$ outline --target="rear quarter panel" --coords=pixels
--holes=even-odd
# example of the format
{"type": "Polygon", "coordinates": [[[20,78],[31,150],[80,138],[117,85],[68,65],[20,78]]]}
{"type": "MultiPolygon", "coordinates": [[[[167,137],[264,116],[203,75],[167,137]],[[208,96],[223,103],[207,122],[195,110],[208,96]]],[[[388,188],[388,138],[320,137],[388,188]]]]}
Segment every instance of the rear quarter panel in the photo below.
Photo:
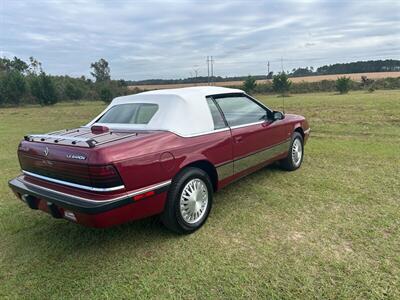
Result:
{"type": "Polygon", "coordinates": [[[206,160],[215,165],[221,164],[232,159],[232,147],[230,130],[192,137],[181,137],[172,133],[164,132],[145,139],[141,141],[132,141],[113,146],[107,146],[98,153],[97,162],[106,164],[110,163],[114,164],[117,168],[125,185],[127,190],[132,190],[170,180],[183,168],[193,162],[201,160],[206,160]]]}

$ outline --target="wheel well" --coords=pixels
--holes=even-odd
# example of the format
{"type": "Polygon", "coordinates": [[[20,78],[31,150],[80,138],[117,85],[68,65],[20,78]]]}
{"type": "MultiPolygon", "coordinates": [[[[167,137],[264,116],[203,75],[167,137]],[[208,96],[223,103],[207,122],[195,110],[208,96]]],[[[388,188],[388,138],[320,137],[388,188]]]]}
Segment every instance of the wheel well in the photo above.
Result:
{"type": "Polygon", "coordinates": [[[185,168],[188,167],[194,167],[198,168],[202,170],[208,174],[211,180],[213,187],[214,191],[218,190],[217,189],[218,183],[218,175],[215,167],[208,161],[204,160],[200,160],[200,161],[193,162],[185,166],[185,168]]]}
{"type": "Polygon", "coordinates": [[[293,131],[295,132],[299,132],[301,135],[304,141],[304,132],[302,128],[300,127],[297,128],[293,131]]]}

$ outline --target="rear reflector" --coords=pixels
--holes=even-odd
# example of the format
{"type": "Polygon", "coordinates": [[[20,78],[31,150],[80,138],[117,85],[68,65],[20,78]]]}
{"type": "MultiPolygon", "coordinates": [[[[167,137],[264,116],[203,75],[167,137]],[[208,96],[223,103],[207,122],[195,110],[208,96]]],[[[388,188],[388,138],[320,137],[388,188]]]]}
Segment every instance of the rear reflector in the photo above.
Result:
{"type": "Polygon", "coordinates": [[[149,197],[155,195],[155,191],[148,191],[148,192],[140,194],[137,195],[133,197],[133,200],[136,201],[149,197]]]}

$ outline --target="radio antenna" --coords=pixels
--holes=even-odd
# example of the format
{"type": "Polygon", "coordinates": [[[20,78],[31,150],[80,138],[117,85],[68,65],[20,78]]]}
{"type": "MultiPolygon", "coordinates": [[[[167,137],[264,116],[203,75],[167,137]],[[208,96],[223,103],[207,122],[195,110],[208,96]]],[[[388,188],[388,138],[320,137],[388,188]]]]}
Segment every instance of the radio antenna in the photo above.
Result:
{"type": "MultiPolygon", "coordinates": [[[[285,90],[283,90],[282,93],[282,110],[284,114],[285,112],[285,90]]],[[[281,75],[285,74],[283,66],[283,57],[281,57],[281,75]]]]}

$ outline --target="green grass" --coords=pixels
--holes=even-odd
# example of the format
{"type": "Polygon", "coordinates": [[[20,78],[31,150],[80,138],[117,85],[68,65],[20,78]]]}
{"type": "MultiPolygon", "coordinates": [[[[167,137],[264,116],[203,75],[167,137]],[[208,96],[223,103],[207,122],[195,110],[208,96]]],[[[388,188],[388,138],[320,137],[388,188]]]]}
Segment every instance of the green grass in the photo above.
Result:
{"type": "MultiPolygon", "coordinates": [[[[15,150],[23,134],[49,131],[84,124],[105,107],[100,103],[62,104],[49,108],[32,107],[0,109],[0,297],[27,297],[35,299],[58,298],[227,298],[266,298],[283,299],[302,298],[391,299],[400,298],[400,91],[378,91],[374,93],[353,92],[347,95],[319,94],[296,95],[285,99],[286,111],[305,115],[310,121],[312,133],[305,150],[305,159],[302,168],[294,172],[284,172],[275,167],[268,167],[235,183],[216,194],[214,206],[207,223],[202,229],[190,236],[177,236],[167,231],[153,218],[104,230],[85,228],[29,209],[13,196],[6,181],[20,173],[15,150]]],[[[271,107],[280,110],[282,98],[262,95],[261,99],[271,107]]]]}

